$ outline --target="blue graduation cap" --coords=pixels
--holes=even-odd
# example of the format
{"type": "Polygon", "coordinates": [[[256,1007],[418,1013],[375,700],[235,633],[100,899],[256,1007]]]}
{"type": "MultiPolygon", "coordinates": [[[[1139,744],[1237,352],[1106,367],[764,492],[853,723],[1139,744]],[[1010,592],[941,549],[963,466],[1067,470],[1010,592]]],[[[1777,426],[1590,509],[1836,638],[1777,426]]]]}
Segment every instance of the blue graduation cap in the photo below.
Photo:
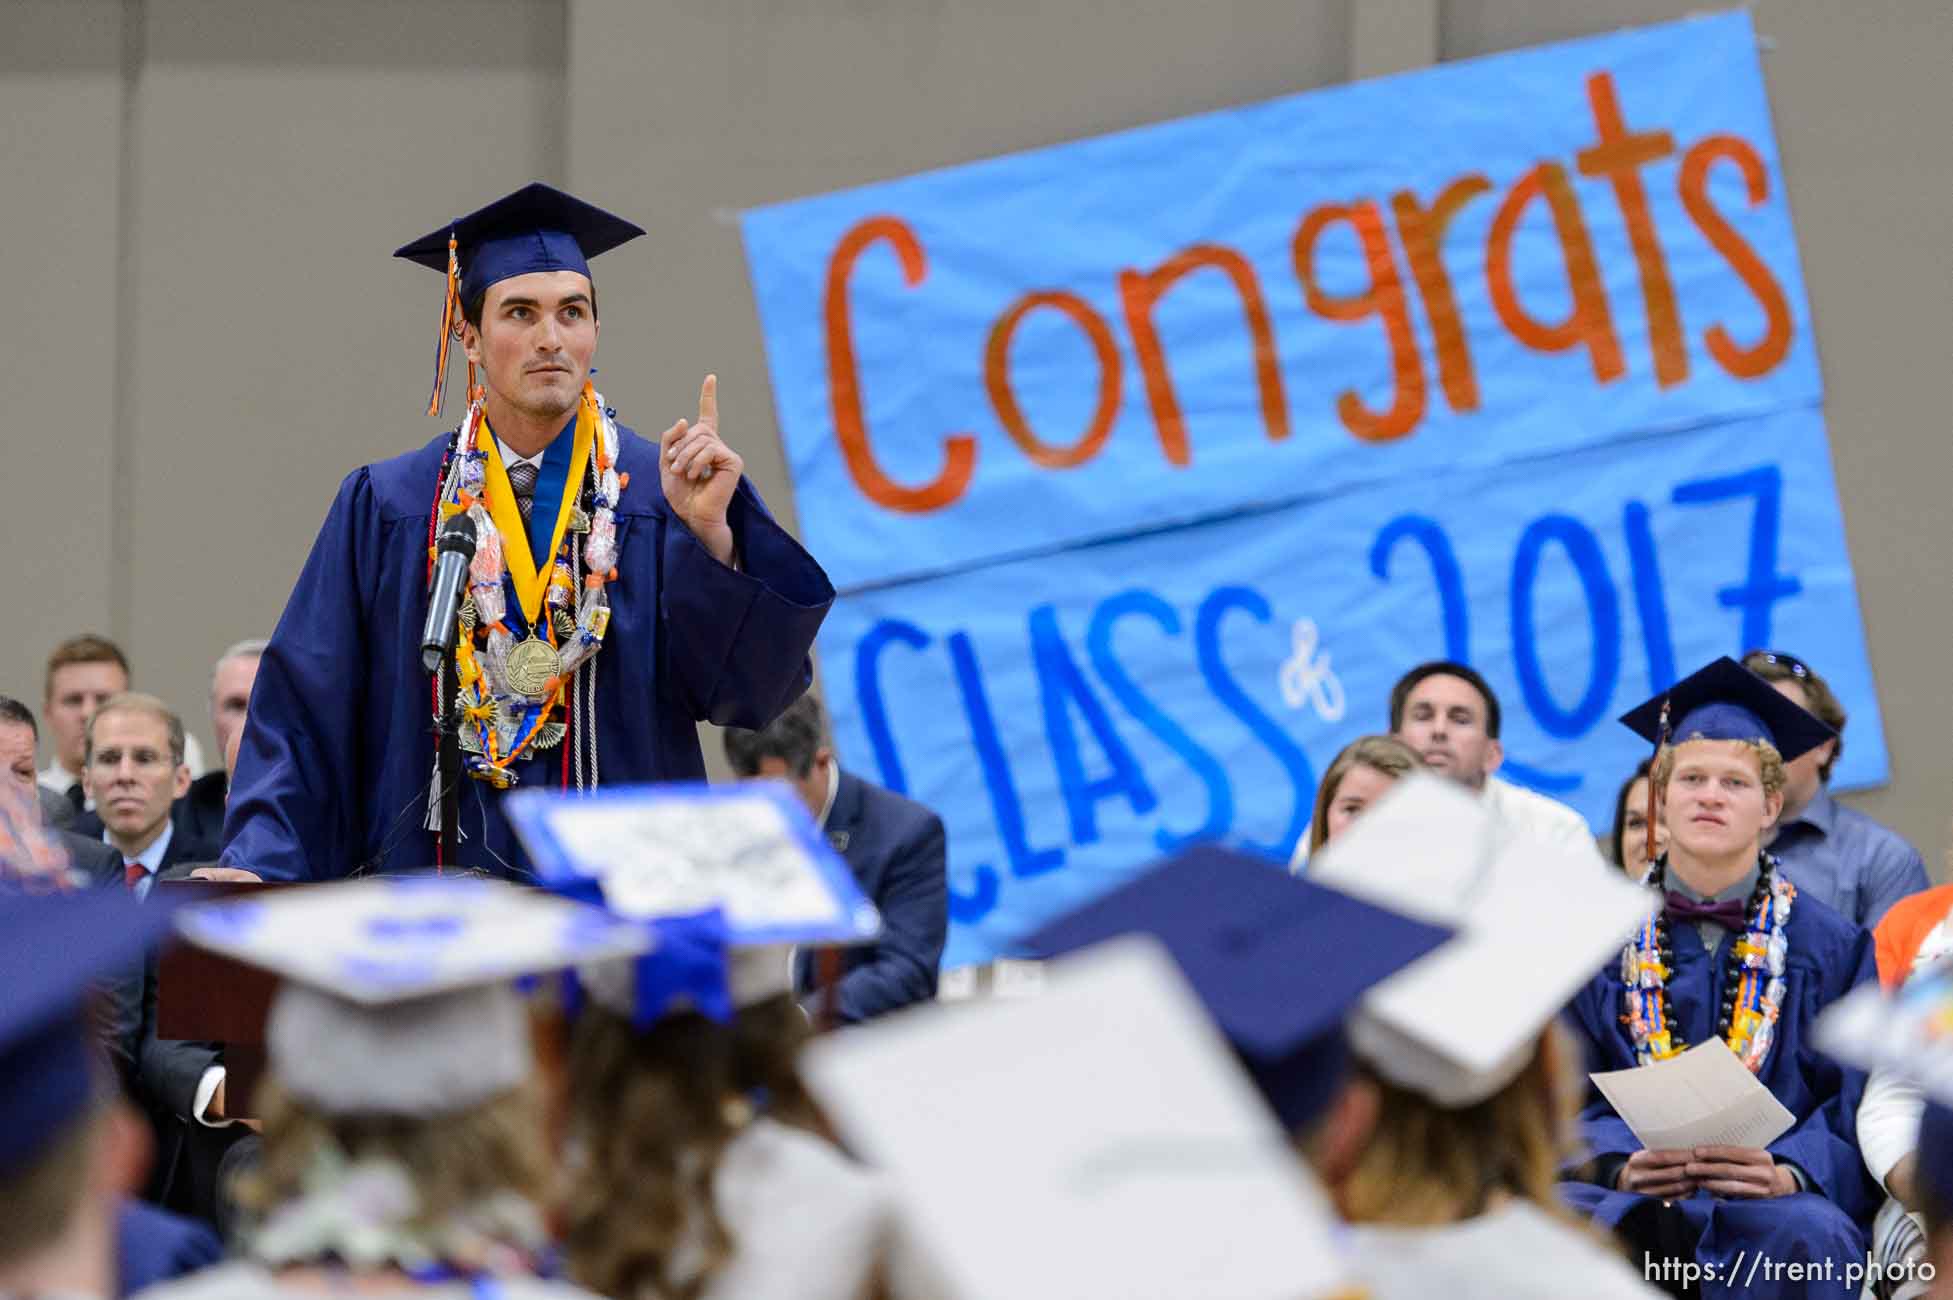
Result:
{"type": "Polygon", "coordinates": [[[879,936],[881,917],[797,797],[782,783],[761,781],[722,786],[693,783],[604,788],[591,795],[568,795],[542,790],[517,791],[506,800],[507,815],[546,888],[601,905],[614,915],[650,924],[660,935],[659,949],[633,964],[635,973],[586,968],[581,974],[593,997],[645,1024],[682,1000],[716,1018],[791,990],[790,946],[861,944],[879,936]]]}
{"type": "Polygon", "coordinates": [[[1129,933],[1151,934],[1167,948],[1287,1129],[1294,1132],[1316,1119],[1344,1078],[1349,1055],[1344,1020],[1371,987],[1446,942],[1453,933],[1288,874],[1262,861],[1217,846],[1201,845],[1160,863],[1133,880],[1033,933],[1023,945],[1039,956],[1055,957],[1129,933]]]}
{"type": "Polygon", "coordinates": [[[0,890],[0,1064],[0,1111],[10,1118],[0,1129],[0,1180],[30,1165],[96,1097],[95,1034],[87,1006],[95,983],[139,969],[145,953],[168,930],[171,909],[161,904],[141,905],[120,889],[34,894],[0,890]]]}
{"type": "Polygon", "coordinates": [[[1835,737],[1838,733],[1735,660],[1724,655],[1623,715],[1619,721],[1656,746],[1697,739],[1759,741],[1772,745],[1786,762],[1835,737]]]}
{"type": "Polygon", "coordinates": [[[436,378],[428,414],[438,414],[449,337],[459,327],[461,307],[477,301],[496,282],[532,272],[567,270],[590,276],[588,260],[646,233],[641,227],[543,183],[532,183],[396,249],[393,255],[447,275],[448,281],[436,378]]]}

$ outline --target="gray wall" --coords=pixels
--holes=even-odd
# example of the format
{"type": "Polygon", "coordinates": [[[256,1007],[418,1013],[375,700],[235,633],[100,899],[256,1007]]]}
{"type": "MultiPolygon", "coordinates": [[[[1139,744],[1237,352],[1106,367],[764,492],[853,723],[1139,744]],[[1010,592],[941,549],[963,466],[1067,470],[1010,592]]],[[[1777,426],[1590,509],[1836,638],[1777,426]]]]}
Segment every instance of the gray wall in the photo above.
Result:
{"type": "MultiPolygon", "coordinates": [[[[603,262],[603,391],[648,432],[691,412],[703,373],[721,374],[723,423],[769,500],[791,517],[756,322],[731,213],[740,208],[1409,67],[1681,15],[1698,4],[1500,0],[1250,0],[1217,6],[1159,0],[344,0],[0,0],[0,286],[0,389],[8,426],[1,465],[0,689],[39,704],[44,653],[71,631],[106,630],[132,652],[139,682],[171,698],[204,736],[208,661],[227,642],[270,630],[325,505],[346,471],[436,433],[421,415],[439,305],[438,279],[387,258],[391,247],[529,178],[565,184],[640,221],[654,234],[603,262]]],[[[1953,524],[1942,505],[1953,449],[1939,431],[1944,341],[1953,265],[1935,238],[1953,204],[1942,134],[1953,100],[1938,54],[1953,46],[1953,7],[1766,0],[1756,6],[1827,382],[1834,457],[1893,754],[1894,783],[1851,800],[1900,826],[1937,866],[1948,836],[1938,663],[1953,632],[1933,571],[1953,524]]]]}

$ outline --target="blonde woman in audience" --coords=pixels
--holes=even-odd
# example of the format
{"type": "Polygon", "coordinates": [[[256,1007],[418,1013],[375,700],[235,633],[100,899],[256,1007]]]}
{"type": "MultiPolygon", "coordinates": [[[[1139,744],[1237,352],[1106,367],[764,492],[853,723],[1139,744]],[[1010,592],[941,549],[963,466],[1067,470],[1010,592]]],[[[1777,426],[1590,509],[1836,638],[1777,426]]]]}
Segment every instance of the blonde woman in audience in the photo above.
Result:
{"type": "Polygon", "coordinates": [[[1384,795],[1402,777],[1425,766],[1414,749],[1392,735],[1377,734],[1363,736],[1345,746],[1330,763],[1319,783],[1305,848],[1299,847],[1292,865],[1297,871],[1326,843],[1347,828],[1369,805],[1384,795]]]}

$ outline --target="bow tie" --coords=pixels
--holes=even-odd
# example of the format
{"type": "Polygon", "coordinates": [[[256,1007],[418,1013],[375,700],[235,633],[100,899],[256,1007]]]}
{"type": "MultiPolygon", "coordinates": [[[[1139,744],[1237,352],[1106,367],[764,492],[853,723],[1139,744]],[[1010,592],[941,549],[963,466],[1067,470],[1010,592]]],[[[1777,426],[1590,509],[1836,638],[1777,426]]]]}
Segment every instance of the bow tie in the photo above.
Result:
{"type": "Polygon", "coordinates": [[[1673,891],[1666,891],[1665,913],[1669,918],[1682,921],[1709,922],[1720,926],[1732,932],[1740,932],[1747,927],[1748,900],[1744,898],[1729,899],[1718,902],[1699,901],[1673,891]]]}

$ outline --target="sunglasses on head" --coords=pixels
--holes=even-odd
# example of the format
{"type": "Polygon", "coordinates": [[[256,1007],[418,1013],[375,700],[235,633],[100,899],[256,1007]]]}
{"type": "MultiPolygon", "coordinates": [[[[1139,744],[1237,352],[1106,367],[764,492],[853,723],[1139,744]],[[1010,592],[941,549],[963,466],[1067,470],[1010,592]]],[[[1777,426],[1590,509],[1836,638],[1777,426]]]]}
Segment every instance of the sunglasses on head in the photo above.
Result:
{"type": "Polygon", "coordinates": [[[1746,658],[1779,667],[1798,678],[1809,678],[1814,675],[1807,665],[1794,656],[1771,651],[1752,651],[1746,658]]]}

